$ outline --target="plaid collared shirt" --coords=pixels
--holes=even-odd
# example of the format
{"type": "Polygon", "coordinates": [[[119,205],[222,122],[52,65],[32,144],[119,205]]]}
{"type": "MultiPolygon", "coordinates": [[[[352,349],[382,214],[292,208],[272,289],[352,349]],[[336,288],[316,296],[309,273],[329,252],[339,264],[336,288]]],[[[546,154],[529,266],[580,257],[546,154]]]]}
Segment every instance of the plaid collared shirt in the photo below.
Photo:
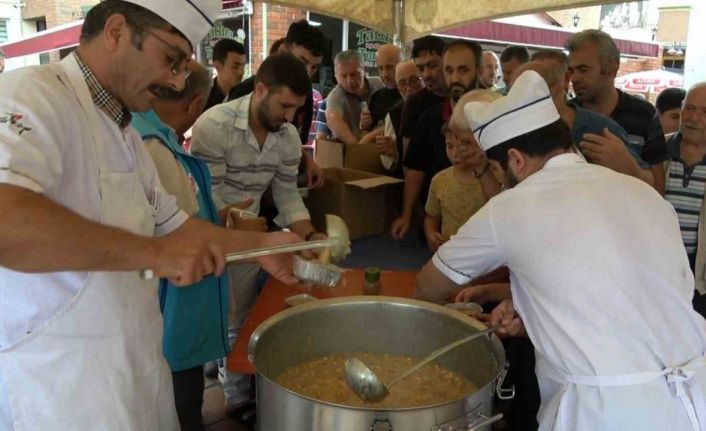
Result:
{"type": "Polygon", "coordinates": [[[93,103],[100,109],[117,125],[121,128],[127,127],[131,122],[131,114],[114,96],[101,85],[94,74],[87,65],[84,64],[77,53],[73,53],[88,86],[93,103]]]}

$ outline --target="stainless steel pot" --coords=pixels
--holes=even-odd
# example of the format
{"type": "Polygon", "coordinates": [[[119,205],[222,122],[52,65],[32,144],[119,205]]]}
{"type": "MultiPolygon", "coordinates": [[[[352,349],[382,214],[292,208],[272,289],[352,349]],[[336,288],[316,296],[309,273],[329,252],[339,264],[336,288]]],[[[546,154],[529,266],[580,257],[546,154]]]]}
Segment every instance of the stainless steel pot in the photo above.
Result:
{"type": "MultiPolygon", "coordinates": [[[[476,321],[456,311],[422,301],[385,296],[367,297],[362,296],[324,300],[298,306],[275,315],[259,326],[253,334],[249,344],[249,358],[257,371],[258,431],[451,431],[488,429],[487,425],[499,419],[500,415],[490,418],[494,393],[499,390],[506,372],[504,350],[496,336],[482,337],[458,348],[437,360],[439,365],[463,375],[479,388],[460,399],[441,404],[410,408],[386,409],[359,408],[333,404],[305,397],[280,386],[273,380],[281,373],[294,365],[326,355],[342,353],[377,352],[422,357],[439,347],[482,328],[476,321]]],[[[512,395],[498,392],[505,398],[512,395]]]]}

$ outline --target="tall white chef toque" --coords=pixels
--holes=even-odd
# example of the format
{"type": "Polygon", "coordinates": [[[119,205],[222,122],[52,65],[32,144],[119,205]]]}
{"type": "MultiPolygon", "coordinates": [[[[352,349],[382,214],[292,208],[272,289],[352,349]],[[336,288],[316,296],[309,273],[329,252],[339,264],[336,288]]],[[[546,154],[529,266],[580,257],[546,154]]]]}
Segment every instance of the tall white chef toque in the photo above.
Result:
{"type": "Polygon", "coordinates": [[[199,43],[213,26],[216,18],[222,8],[222,4],[221,0],[125,0],[143,7],[153,12],[168,22],[183,34],[190,42],[193,50],[197,47],[199,43]]]}
{"type": "Polygon", "coordinates": [[[555,122],[560,118],[552,99],[548,88],[543,78],[536,71],[525,71],[516,79],[507,96],[491,102],[469,102],[464,107],[464,115],[480,146],[486,151],[513,138],[517,137],[555,122]]]}

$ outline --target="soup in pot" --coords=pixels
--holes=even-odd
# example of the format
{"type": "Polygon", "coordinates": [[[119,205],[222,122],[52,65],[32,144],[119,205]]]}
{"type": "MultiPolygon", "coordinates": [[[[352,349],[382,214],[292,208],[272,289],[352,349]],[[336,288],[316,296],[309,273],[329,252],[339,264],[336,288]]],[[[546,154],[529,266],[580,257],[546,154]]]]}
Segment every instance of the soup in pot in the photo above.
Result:
{"type": "Polygon", "coordinates": [[[429,364],[394,385],[390,390],[389,397],[378,403],[368,403],[362,400],[347,386],[344,376],[345,361],[352,356],[358,357],[376,374],[383,383],[387,383],[416,363],[420,359],[404,356],[373,353],[326,356],[299,364],[286,370],[275,379],[278,384],[299,394],[321,401],[350,406],[381,408],[403,408],[418,407],[449,402],[469,395],[478,389],[463,376],[434,364],[429,364]]]}

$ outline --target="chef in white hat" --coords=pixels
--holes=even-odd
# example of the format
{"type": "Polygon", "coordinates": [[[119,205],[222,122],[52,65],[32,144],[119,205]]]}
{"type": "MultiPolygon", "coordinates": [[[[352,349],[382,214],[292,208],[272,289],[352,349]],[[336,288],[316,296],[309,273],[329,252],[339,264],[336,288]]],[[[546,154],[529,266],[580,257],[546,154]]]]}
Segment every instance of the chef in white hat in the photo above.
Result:
{"type": "Polygon", "coordinates": [[[513,301],[502,302],[492,313],[492,324],[502,324],[505,332],[515,334],[524,329],[536,348],[536,368],[542,401],[538,418],[542,431],[706,430],[706,405],[703,398],[706,385],[706,321],[692,309],[693,278],[681,240],[676,214],[671,206],[646,183],[600,166],[589,164],[571,150],[570,130],[560,121],[544,80],[534,71],[526,71],[517,80],[507,96],[492,103],[470,102],[462,108],[469,124],[491,163],[504,172],[508,189],[493,198],[440,248],[418,277],[417,296],[440,303],[460,286],[502,265],[509,266],[513,301]]]}
{"type": "MultiPolygon", "coordinates": [[[[106,0],[93,7],[84,21],[79,49],[58,64],[26,68],[0,75],[0,307],[0,430],[92,430],[169,431],[178,429],[170,371],[162,355],[162,327],[156,277],[167,278],[178,285],[189,285],[212,273],[221,274],[224,268],[224,252],[297,241],[297,235],[238,232],[189,218],[176,206],[175,198],[163,192],[149,155],[136,131],[130,125],[130,111],[147,111],[164,88],[182,89],[193,50],[210,27],[221,6],[221,0],[106,0]],[[150,282],[140,279],[139,269],[153,269],[156,278],[150,282]]],[[[288,257],[259,260],[269,272],[286,282],[294,282],[288,257]]]]}

